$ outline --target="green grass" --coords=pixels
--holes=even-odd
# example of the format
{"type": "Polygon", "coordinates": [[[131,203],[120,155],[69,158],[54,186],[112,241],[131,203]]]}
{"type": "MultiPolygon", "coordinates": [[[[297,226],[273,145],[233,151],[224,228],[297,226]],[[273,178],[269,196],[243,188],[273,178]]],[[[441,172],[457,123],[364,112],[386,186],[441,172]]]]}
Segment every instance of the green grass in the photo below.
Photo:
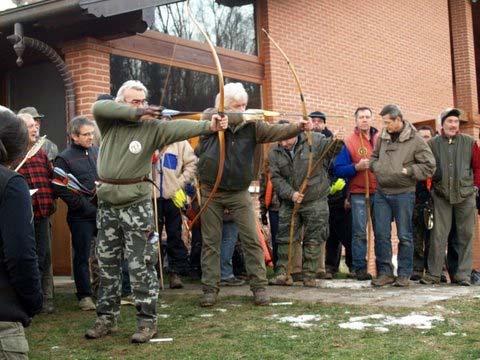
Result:
{"type": "Polygon", "coordinates": [[[26,332],[31,350],[30,359],[297,359],[468,359],[480,359],[480,299],[465,299],[442,302],[442,307],[429,306],[422,310],[433,315],[442,315],[446,321],[438,323],[430,330],[421,330],[408,327],[390,326],[388,333],[380,333],[373,330],[354,331],[339,328],[339,323],[348,321],[349,317],[379,313],[391,315],[408,315],[413,309],[398,309],[373,307],[314,304],[296,302],[291,306],[254,307],[249,298],[238,297],[222,298],[216,307],[209,309],[198,308],[198,296],[162,296],[158,313],[169,316],[158,320],[159,337],[172,337],[174,342],[133,345],[128,341],[135,328],[135,309],[131,306],[122,306],[118,333],[99,340],[86,340],[83,335],[85,330],[92,325],[95,317],[93,312],[82,312],[78,310],[75,295],[59,293],[55,301],[57,310],[54,315],[38,315],[26,332]],[[269,318],[276,314],[283,316],[309,314],[321,315],[322,319],[313,327],[306,329],[298,328],[269,318]],[[447,338],[444,332],[453,332],[458,334],[447,338]],[[213,317],[201,317],[202,314],[213,314],[213,317]],[[223,313],[217,309],[227,309],[223,313]]]}

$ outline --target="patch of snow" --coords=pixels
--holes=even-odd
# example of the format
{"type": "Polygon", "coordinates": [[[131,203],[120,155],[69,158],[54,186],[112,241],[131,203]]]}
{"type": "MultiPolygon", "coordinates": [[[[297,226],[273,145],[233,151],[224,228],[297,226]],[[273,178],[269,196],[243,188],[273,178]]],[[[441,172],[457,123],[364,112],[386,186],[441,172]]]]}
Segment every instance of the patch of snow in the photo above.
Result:
{"type": "Polygon", "coordinates": [[[274,303],[270,303],[271,306],[282,306],[293,305],[293,302],[276,302],[274,303]]]}
{"type": "Polygon", "coordinates": [[[441,316],[434,316],[422,315],[413,313],[403,317],[397,318],[393,317],[389,317],[382,322],[386,325],[395,325],[410,326],[414,327],[418,329],[431,329],[433,321],[444,321],[444,318],[441,316]]]}
{"type": "Polygon", "coordinates": [[[227,309],[221,308],[217,308],[219,309],[214,309],[217,311],[223,313],[227,312],[227,309]]]}
{"type": "Polygon", "coordinates": [[[167,318],[171,315],[165,314],[158,314],[157,317],[162,318],[167,318]]]}
{"type": "Polygon", "coordinates": [[[376,331],[380,331],[385,332],[389,330],[386,326],[396,325],[413,327],[419,329],[431,329],[433,325],[433,322],[444,321],[443,317],[439,315],[435,316],[433,315],[412,313],[409,315],[401,317],[388,316],[381,314],[374,314],[365,316],[351,317],[348,322],[340,323],[339,327],[344,329],[361,330],[371,327],[374,327],[376,331]],[[377,320],[375,321],[367,321],[368,320],[377,320]]]}
{"type": "Polygon", "coordinates": [[[205,318],[213,317],[215,315],[208,313],[204,313],[206,314],[201,314],[198,316],[205,318]]]}
{"type": "Polygon", "coordinates": [[[288,337],[288,338],[293,339],[299,338],[298,337],[298,335],[291,335],[289,336],[288,337]]]}
{"type": "Polygon", "coordinates": [[[56,350],[60,348],[59,346],[55,346],[51,347],[51,350],[56,350]]]}
{"type": "Polygon", "coordinates": [[[359,330],[364,330],[365,328],[373,326],[373,325],[368,323],[358,321],[358,322],[339,323],[339,327],[344,329],[359,330]]]}
{"type": "Polygon", "coordinates": [[[447,332],[443,333],[444,336],[448,336],[448,337],[456,335],[456,333],[452,332],[447,332]]]}
{"type": "Polygon", "coordinates": [[[167,304],[160,304],[160,308],[167,308],[171,306],[167,304]]]}
{"type": "Polygon", "coordinates": [[[294,327],[305,328],[309,328],[315,325],[315,324],[311,322],[317,322],[321,320],[323,318],[319,315],[307,314],[303,315],[295,316],[290,316],[278,317],[278,315],[272,315],[271,318],[277,319],[278,322],[283,323],[287,323],[294,327]]]}
{"type": "Polygon", "coordinates": [[[153,338],[148,341],[152,343],[163,342],[172,342],[173,340],[173,338],[153,338]]]}

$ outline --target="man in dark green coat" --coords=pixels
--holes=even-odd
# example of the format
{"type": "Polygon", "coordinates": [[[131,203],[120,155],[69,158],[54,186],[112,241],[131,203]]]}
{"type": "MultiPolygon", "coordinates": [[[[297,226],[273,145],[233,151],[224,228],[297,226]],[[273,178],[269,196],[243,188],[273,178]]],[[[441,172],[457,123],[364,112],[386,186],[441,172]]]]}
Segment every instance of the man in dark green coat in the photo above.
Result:
{"type": "Polygon", "coordinates": [[[278,249],[278,259],[275,278],[270,281],[270,285],[293,285],[293,279],[287,274],[288,262],[288,254],[291,220],[295,203],[301,203],[295,218],[294,242],[302,241],[300,234],[303,226],[303,286],[316,287],[315,277],[322,244],[327,240],[329,233],[329,218],[328,197],[330,185],[328,174],[328,167],[332,159],[340,150],[343,142],[335,137],[326,138],[322,133],[312,133],[312,147],[310,148],[305,134],[301,134],[295,137],[282,141],[269,152],[269,164],[273,186],[281,202],[279,214],[278,249]],[[322,160],[312,171],[305,194],[299,192],[301,185],[307,174],[310,150],[313,154],[313,165],[323,156],[322,160]]]}
{"type": "MultiPolygon", "coordinates": [[[[224,209],[229,209],[233,215],[234,221],[238,227],[240,240],[245,256],[245,267],[250,280],[250,287],[254,295],[254,304],[259,305],[265,305],[269,303],[265,288],[267,284],[266,271],[262,249],[259,242],[256,226],[256,218],[250,194],[248,190],[251,182],[255,178],[254,169],[254,155],[257,144],[272,142],[295,136],[305,129],[311,127],[311,122],[301,120],[298,124],[272,125],[263,121],[247,122],[242,114],[229,114],[229,125],[225,133],[226,156],[223,175],[219,185],[218,190],[201,217],[202,234],[203,238],[202,257],[202,272],[203,296],[199,305],[206,307],[216,304],[220,278],[220,245],[222,237],[222,221],[224,209]]],[[[207,200],[214,185],[218,169],[219,149],[218,137],[214,135],[206,135],[201,138],[196,152],[199,157],[197,169],[201,186],[202,204],[207,200]]],[[[241,112],[245,110],[248,100],[248,96],[241,83],[230,83],[225,86],[225,110],[230,111],[241,112]]],[[[217,95],[217,107],[219,99],[217,95]]]]}
{"type": "Polygon", "coordinates": [[[431,139],[428,143],[431,148],[437,164],[437,169],[432,179],[434,212],[434,225],[429,245],[428,266],[428,272],[420,281],[424,284],[439,284],[445,259],[445,252],[449,234],[452,226],[452,219],[454,216],[457,236],[452,239],[453,243],[449,251],[455,251],[458,259],[458,268],[449,270],[453,275],[452,282],[460,285],[469,286],[472,267],[472,247],[476,214],[476,190],[474,183],[472,164],[472,155],[476,143],[473,138],[459,132],[459,124],[460,110],[453,108],[445,110],[440,116],[442,128],[441,134],[431,139]]]}

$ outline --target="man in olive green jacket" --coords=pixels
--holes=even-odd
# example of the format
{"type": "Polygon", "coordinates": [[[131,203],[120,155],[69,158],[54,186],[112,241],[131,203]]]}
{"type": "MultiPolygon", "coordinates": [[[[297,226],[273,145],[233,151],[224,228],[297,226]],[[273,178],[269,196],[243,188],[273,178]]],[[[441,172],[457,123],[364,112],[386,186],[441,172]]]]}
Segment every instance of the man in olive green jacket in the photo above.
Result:
{"type": "Polygon", "coordinates": [[[129,273],[137,312],[137,330],[130,340],[135,343],[143,343],[149,341],[157,332],[157,323],[156,306],[158,295],[158,282],[155,267],[157,261],[158,239],[152,235],[154,231],[151,199],[152,185],[148,180],[151,169],[151,158],[154,151],[172,143],[227,128],[228,118],[212,115],[212,121],[192,121],[188,120],[162,121],[157,119],[160,115],[159,108],[146,105],[147,89],[140,81],[129,80],[119,90],[115,101],[109,100],[97,101],[93,107],[93,113],[102,135],[102,142],[98,159],[98,174],[101,182],[97,189],[98,205],[97,221],[98,233],[97,251],[100,269],[100,280],[96,323],[84,335],[89,339],[100,338],[112,332],[116,327],[120,304],[120,277],[122,255],[128,260],[129,273]]]}
{"type": "Polygon", "coordinates": [[[374,213],[375,251],[377,270],[377,278],[371,281],[373,286],[381,286],[394,283],[397,286],[404,287],[409,285],[409,281],[413,268],[413,225],[412,220],[415,196],[416,182],[432,176],[435,170],[435,160],[429,147],[417,133],[416,129],[404,118],[400,108],[396,105],[386,105],[380,113],[385,125],[378,139],[370,160],[370,168],[374,173],[377,180],[377,189],[374,200],[374,213]],[[391,227],[392,218],[396,223],[399,242],[398,249],[398,278],[394,279],[392,260],[391,227]]]}
{"type": "MultiPolygon", "coordinates": [[[[245,267],[250,280],[250,287],[254,295],[254,304],[259,305],[266,305],[269,301],[265,288],[267,284],[266,271],[263,255],[256,228],[256,218],[250,194],[248,190],[251,182],[254,178],[254,154],[257,144],[272,142],[295,136],[307,127],[311,127],[311,123],[303,120],[296,124],[280,125],[276,124],[272,125],[262,121],[253,122],[245,121],[242,114],[229,114],[229,125],[225,133],[225,150],[226,155],[223,175],[219,185],[218,190],[201,217],[201,226],[203,239],[202,254],[202,272],[203,296],[199,304],[204,307],[213,306],[216,302],[220,279],[220,245],[222,237],[222,221],[224,209],[228,209],[232,212],[234,221],[238,227],[240,240],[245,256],[245,267]]],[[[219,147],[218,137],[214,135],[208,135],[202,137],[196,151],[199,160],[197,168],[201,186],[202,204],[207,200],[213,187],[218,169],[219,147]]],[[[239,112],[245,111],[248,100],[248,96],[241,83],[230,83],[225,86],[225,110],[239,112]]],[[[219,96],[217,96],[216,107],[218,108],[219,96]]]]}
{"type": "Polygon", "coordinates": [[[421,284],[439,284],[445,259],[445,252],[449,234],[452,226],[452,220],[454,216],[457,237],[453,237],[452,247],[449,246],[449,251],[455,251],[458,259],[458,268],[448,270],[453,275],[452,282],[460,285],[469,286],[472,267],[472,247],[476,214],[475,210],[476,204],[476,190],[474,183],[472,164],[473,149],[477,146],[475,141],[472,137],[459,133],[459,122],[460,110],[449,108],[440,115],[442,134],[432,138],[429,142],[437,163],[437,169],[432,179],[433,190],[432,195],[434,207],[434,225],[429,247],[428,264],[428,272],[421,280],[421,284]]]}
{"type": "Polygon", "coordinates": [[[279,214],[278,247],[278,259],[275,278],[270,281],[270,285],[293,285],[293,280],[287,270],[289,260],[288,255],[290,227],[293,209],[296,203],[301,203],[295,218],[294,242],[302,241],[300,234],[303,226],[303,282],[306,287],[316,287],[315,279],[322,243],[325,244],[329,234],[329,216],[328,197],[330,185],[328,174],[328,168],[332,159],[341,149],[343,142],[335,137],[326,138],[322,133],[312,133],[312,147],[308,143],[306,135],[302,134],[296,137],[282,141],[269,152],[269,165],[273,186],[281,202],[279,214]],[[310,152],[314,153],[312,165],[323,155],[323,160],[315,167],[310,175],[307,188],[303,195],[299,191],[302,183],[307,176],[310,152]]]}

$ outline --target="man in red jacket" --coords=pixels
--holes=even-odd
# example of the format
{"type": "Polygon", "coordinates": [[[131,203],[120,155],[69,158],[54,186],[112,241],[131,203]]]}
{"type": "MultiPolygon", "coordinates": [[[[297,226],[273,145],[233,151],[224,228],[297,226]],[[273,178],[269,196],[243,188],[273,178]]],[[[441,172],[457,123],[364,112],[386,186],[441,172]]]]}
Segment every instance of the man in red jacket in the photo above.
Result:
{"type": "MultiPolygon", "coordinates": [[[[54,211],[54,197],[51,182],[53,176],[53,172],[51,164],[44,150],[40,149],[37,153],[26,161],[18,171],[26,180],[30,190],[37,190],[32,196],[32,204],[34,212],[34,220],[35,236],[39,268],[42,279],[42,287],[44,294],[44,312],[49,313],[53,312],[53,280],[50,274],[51,259],[49,257],[51,253],[49,250],[49,217],[54,211]]],[[[37,129],[33,117],[28,114],[24,113],[18,115],[25,123],[27,127],[29,135],[29,150],[34,145],[37,139],[37,129]]]]}
{"type": "Polygon", "coordinates": [[[345,144],[340,153],[337,157],[334,164],[334,175],[341,178],[348,179],[352,218],[352,269],[355,275],[358,280],[370,280],[371,276],[367,271],[367,264],[366,260],[367,250],[367,215],[366,211],[371,211],[371,209],[366,210],[366,206],[365,195],[367,190],[366,181],[368,175],[370,202],[372,205],[376,186],[376,180],[374,175],[369,168],[369,158],[375,145],[378,135],[378,130],[372,126],[373,118],[373,114],[371,109],[367,107],[358,107],[355,112],[355,128],[353,133],[345,139],[345,144]],[[367,177],[364,172],[368,173],[367,177]]]}

